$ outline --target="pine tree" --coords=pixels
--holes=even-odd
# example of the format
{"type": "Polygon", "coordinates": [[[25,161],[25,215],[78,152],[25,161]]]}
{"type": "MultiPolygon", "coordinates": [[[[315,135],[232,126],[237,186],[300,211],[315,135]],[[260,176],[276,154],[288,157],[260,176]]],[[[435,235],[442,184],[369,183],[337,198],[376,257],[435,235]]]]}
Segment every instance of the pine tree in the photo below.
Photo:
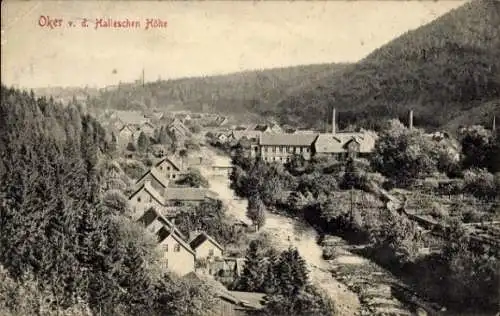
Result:
{"type": "Polygon", "coordinates": [[[111,134],[111,139],[109,145],[109,152],[112,154],[116,153],[118,146],[117,138],[116,137],[113,131],[111,134]]]}
{"type": "Polygon", "coordinates": [[[146,136],[144,132],[141,132],[138,138],[137,145],[138,150],[141,152],[146,152],[149,146],[149,140],[147,136],[146,136]]]}
{"type": "Polygon", "coordinates": [[[168,132],[167,128],[163,126],[162,126],[159,132],[158,139],[158,143],[163,145],[170,146],[168,147],[172,146],[173,141],[168,132]]]}
{"type": "Polygon", "coordinates": [[[259,242],[255,240],[250,242],[245,258],[245,264],[243,272],[241,277],[237,285],[237,289],[241,291],[255,292],[263,290],[264,276],[265,278],[266,267],[263,263],[262,258],[259,252],[259,242]]]}
{"type": "Polygon", "coordinates": [[[247,217],[250,218],[255,226],[256,226],[256,230],[258,230],[264,225],[265,221],[265,207],[262,201],[259,197],[253,197],[249,199],[247,211],[247,217]]]}

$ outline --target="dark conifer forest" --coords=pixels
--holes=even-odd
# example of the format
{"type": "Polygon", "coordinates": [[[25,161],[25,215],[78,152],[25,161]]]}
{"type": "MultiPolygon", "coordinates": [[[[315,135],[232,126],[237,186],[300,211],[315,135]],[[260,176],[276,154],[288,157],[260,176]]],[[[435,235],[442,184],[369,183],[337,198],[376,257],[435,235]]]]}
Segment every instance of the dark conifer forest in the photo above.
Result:
{"type": "Polygon", "coordinates": [[[155,267],[157,262],[154,250],[155,240],[147,236],[144,230],[129,219],[126,209],[111,208],[102,203],[101,181],[98,164],[100,157],[105,157],[110,149],[110,138],[96,120],[86,114],[77,103],[64,107],[46,98],[35,98],[33,94],[1,86],[0,114],[0,201],[0,288],[8,296],[0,298],[0,310],[11,315],[34,315],[42,312],[46,315],[71,315],[70,310],[79,315],[172,315],[199,314],[210,301],[210,293],[200,285],[192,286],[169,275],[161,275],[155,267]],[[186,305],[178,307],[171,302],[185,299],[186,305]]]}

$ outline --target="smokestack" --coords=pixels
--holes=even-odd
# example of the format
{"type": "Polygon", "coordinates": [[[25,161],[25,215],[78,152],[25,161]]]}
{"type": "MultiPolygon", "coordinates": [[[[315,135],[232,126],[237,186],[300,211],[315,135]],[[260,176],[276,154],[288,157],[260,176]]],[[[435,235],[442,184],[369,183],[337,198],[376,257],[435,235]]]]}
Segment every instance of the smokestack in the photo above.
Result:
{"type": "Polygon", "coordinates": [[[413,128],[413,110],[410,110],[409,115],[409,129],[412,130],[413,128]]]}
{"type": "Polygon", "coordinates": [[[332,117],[332,133],[335,134],[336,132],[336,110],[337,109],[333,108],[332,117]]]}
{"type": "Polygon", "coordinates": [[[492,132],[495,133],[496,133],[496,116],[493,116],[492,128],[492,132]]]}

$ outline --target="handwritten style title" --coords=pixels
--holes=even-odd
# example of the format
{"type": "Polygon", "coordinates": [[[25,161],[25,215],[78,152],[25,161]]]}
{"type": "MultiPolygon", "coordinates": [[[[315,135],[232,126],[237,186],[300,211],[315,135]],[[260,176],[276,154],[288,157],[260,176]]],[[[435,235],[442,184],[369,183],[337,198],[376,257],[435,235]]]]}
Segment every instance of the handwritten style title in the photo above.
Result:
{"type": "Polygon", "coordinates": [[[65,20],[61,18],[55,18],[41,14],[38,21],[38,25],[43,28],[53,29],[57,29],[65,27],[74,28],[78,27],[83,28],[89,28],[98,29],[102,28],[113,29],[135,29],[144,28],[145,30],[152,29],[158,29],[167,28],[168,22],[157,18],[146,19],[142,21],[137,20],[123,19],[100,18],[92,19],[83,18],[76,22],[71,20],[65,20]]]}

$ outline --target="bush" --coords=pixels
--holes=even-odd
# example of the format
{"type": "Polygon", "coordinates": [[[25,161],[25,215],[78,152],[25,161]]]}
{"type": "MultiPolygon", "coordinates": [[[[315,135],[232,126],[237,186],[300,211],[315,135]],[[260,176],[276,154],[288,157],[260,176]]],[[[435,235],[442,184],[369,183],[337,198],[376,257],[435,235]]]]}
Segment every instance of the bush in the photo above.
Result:
{"type": "Polygon", "coordinates": [[[333,260],[335,257],[335,248],[330,246],[324,246],[322,256],[324,260],[333,260]]]}
{"type": "Polygon", "coordinates": [[[464,181],[456,179],[457,180],[451,180],[450,182],[441,184],[439,187],[439,193],[445,195],[455,195],[463,193],[465,185],[464,186],[464,181]]]}
{"type": "Polygon", "coordinates": [[[495,198],[497,194],[497,190],[494,176],[485,169],[471,169],[464,172],[464,179],[465,185],[464,189],[467,193],[471,194],[476,197],[484,199],[491,199],[495,198]]]}
{"type": "Polygon", "coordinates": [[[421,182],[421,190],[426,193],[430,194],[435,193],[439,186],[438,180],[434,179],[425,179],[425,180],[421,182]]]}
{"type": "Polygon", "coordinates": [[[126,160],[121,163],[121,166],[127,176],[132,179],[138,179],[145,173],[147,169],[145,165],[141,162],[136,160],[126,160]]]}
{"type": "Polygon", "coordinates": [[[443,219],[449,216],[449,212],[444,208],[444,206],[436,202],[434,202],[433,201],[431,210],[429,214],[435,218],[439,219],[443,219]]]}

